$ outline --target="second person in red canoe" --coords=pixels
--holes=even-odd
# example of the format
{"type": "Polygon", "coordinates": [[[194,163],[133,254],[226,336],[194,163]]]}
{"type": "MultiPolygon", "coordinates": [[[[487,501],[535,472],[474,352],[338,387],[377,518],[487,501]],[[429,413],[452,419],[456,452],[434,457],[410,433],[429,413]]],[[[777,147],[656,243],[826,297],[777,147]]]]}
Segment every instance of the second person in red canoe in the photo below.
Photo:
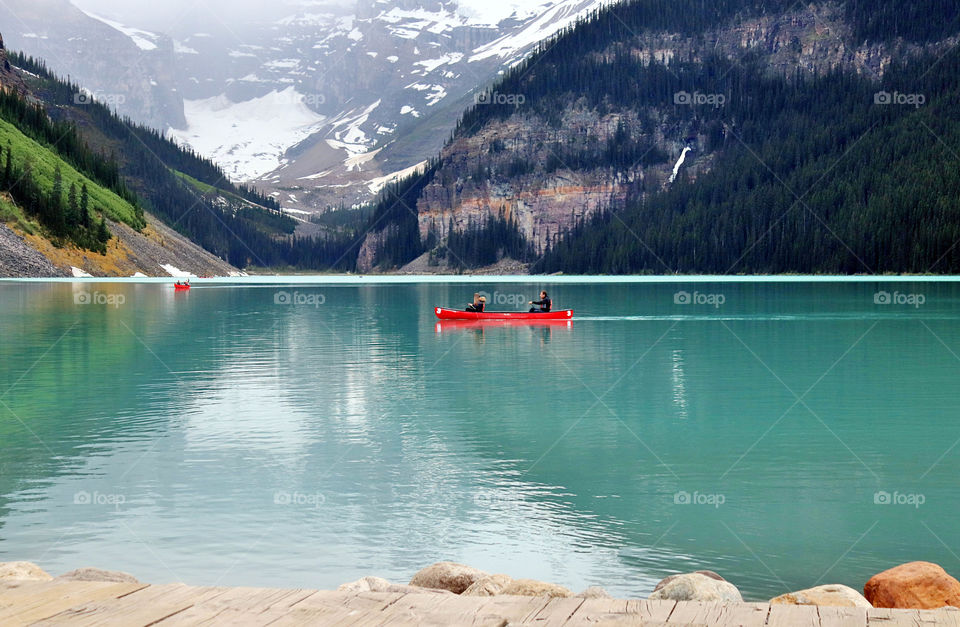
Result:
{"type": "Polygon", "coordinates": [[[552,309],[552,301],[548,296],[547,291],[540,291],[540,300],[536,301],[530,301],[529,304],[535,306],[528,311],[531,313],[549,313],[552,309]]]}

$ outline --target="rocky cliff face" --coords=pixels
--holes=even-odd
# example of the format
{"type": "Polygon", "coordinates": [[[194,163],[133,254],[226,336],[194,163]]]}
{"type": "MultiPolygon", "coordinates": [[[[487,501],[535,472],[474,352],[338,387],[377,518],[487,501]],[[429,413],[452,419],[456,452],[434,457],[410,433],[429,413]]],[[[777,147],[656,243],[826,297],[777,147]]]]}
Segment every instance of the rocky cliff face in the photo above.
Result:
{"type": "Polygon", "coordinates": [[[12,67],[8,59],[7,52],[3,40],[2,35],[0,35],[0,89],[7,91],[14,91],[22,96],[28,93],[27,87],[19,73],[12,67]]]}
{"type": "MultiPolygon", "coordinates": [[[[442,150],[443,166],[417,203],[421,236],[424,241],[431,232],[441,241],[450,228],[461,229],[499,213],[515,217],[524,235],[540,249],[582,218],[604,207],[618,208],[629,198],[664,189],[670,184],[675,164],[684,156],[678,175],[692,180],[709,169],[716,158],[708,129],[693,123],[679,123],[668,112],[670,103],[659,109],[617,111],[603,115],[572,101],[559,122],[546,120],[521,107],[513,117],[462,133],[442,150]],[[597,154],[609,140],[616,141],[617,128],[649,144],[649,153],[632,166],[583,169],[569,155],[579,151],[597,154]]],[[[922,51],[914,44],[856,44],[839,5],[827,4],[798,8],[786,14],[738,20],[693,37],[667,32],[651,33],[611,45],[602,55],[628,54],[644,62],[672,63],[675,59],[698,61],[718,53],[736,62],[747,54],[762,59],[773,75],[792,77],[796,72],[821,73],[837,68],[880,79],[893,60],[922,51]]],[[[930,46],[940,50],[957,43],[951,40],[930,46]]]]}

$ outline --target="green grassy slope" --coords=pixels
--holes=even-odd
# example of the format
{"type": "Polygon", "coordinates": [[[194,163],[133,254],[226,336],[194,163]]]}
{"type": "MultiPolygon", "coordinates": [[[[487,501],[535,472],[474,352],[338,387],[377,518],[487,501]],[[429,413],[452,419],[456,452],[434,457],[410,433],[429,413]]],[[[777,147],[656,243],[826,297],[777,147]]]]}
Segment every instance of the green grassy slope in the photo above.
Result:
{"type": "Polygon", "coordinates": [[[13,164],[22,169],[27,162],[31,164],[33,176],[45,193],[49,193],[53,187],[54,174],[58,165],[61,170],[65,191],[74,183],[79,188],[85,183],[88,189],[90,209],[95,212],[103,212],[107,218],[125,223],[135,228],[139,225],[134,207],[113,192],[101,186],[79,172],[50,149],[28,137],[10,123],[0,119],[0,146],[12,148],[13,164]]]}

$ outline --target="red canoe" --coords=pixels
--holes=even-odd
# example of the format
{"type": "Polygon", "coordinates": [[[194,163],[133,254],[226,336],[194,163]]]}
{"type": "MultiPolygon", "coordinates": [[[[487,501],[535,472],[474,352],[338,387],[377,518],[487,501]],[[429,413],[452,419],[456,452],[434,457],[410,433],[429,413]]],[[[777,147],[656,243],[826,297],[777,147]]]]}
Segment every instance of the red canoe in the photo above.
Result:
{"type": "Polygon", "coordinates": [[[528,320],[532,321],[541,320],[567,320],[573,318],[573,310],[559,310],[546,313],[512,312],[471,312],[454,310],[440,307],[435,307],[435,315],[442,320],[528,320]]]}
{"type": "Polygon", "coordinates": [[[191,285],[187,284],[183,284],[175,283],[174,286],[176,291],[189,290],[191,285]]]}

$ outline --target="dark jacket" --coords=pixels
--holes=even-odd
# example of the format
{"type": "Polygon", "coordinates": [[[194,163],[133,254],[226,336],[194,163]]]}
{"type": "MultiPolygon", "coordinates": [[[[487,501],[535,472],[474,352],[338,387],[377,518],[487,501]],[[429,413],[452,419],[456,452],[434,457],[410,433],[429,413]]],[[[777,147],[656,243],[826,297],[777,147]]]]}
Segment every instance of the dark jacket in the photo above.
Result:
{"type": "Polygon", "coordinates": [[[533,305],[539,306],[542,312],[550,312],[552,308],[552,301],[549,297],[545,299],[540,301],[533,301],[533,305]]]}

